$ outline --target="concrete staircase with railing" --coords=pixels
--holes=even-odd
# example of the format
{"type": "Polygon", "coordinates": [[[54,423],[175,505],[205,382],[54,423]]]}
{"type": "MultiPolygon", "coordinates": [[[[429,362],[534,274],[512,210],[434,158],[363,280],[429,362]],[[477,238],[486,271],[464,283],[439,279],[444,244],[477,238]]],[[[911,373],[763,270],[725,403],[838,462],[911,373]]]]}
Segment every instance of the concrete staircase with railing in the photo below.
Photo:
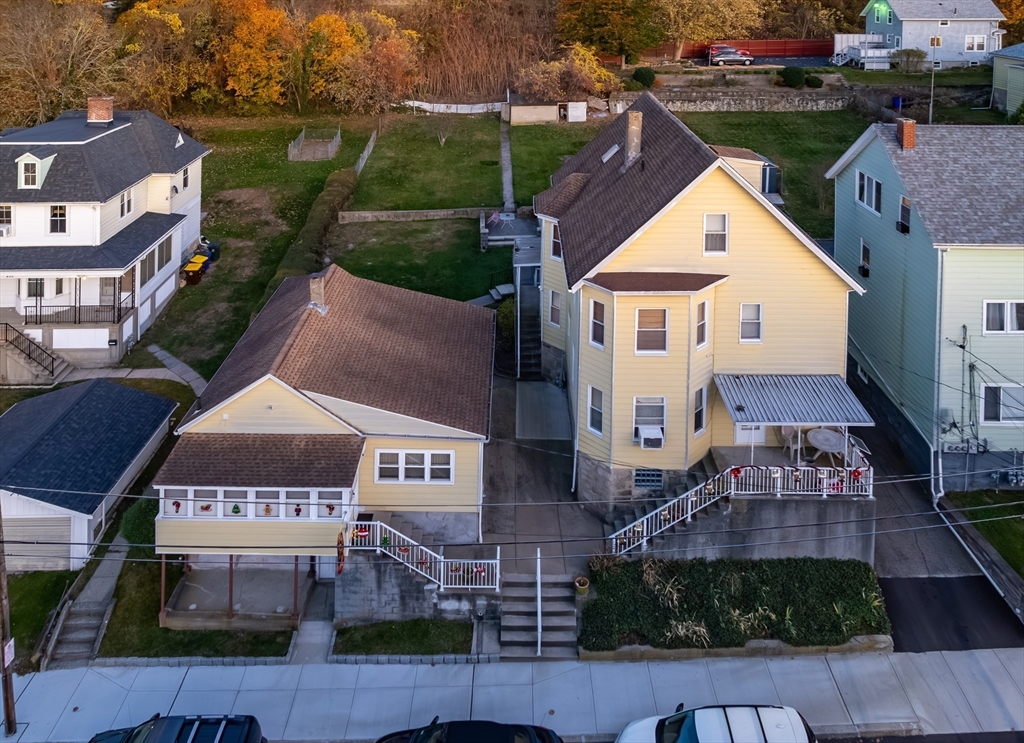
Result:
{"type": "Polygon", "coordinates": [[[67,615],[59,629],[59,634],[46,666],[46,670],[64,669],[85,666],[95,657],[102,627],[109,608],[113,604],[91,601],[76,601],[71,604],[67,615]]]}
{"type": "Polygon", "coordinates": [[[538,290],[534,287],[527,287],[522,290],[518,300],[520,304],[519,313],[519,380],[542,380],[541,348],[542,346],[541,321],[538,290]]]}
{"type": "Polygon", "coordinates": [[[13,325],[3,322],[0,326],[0,386],[50,387],[60,383],[75,367],[63,357],[55,353],[43,343],[28,337],[13,325]]]}
{"type": "MultiPolygon", "coordinates": [[[[537,575],[528,574],[507,574],[502,577],[501,597],[500,656],[502,660],[537,660],[537,575]]],[[[541,659],[574,659],[578,657],[575,589],[572,576],[565,574],[541,575],[541,659]]]]}

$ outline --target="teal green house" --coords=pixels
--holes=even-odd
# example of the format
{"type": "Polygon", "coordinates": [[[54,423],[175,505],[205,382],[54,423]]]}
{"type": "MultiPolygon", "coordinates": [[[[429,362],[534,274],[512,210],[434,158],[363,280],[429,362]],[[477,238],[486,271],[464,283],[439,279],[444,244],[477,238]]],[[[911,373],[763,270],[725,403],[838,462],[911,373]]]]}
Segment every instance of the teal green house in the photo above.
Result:
{"type": "Polygon", "coordinates": [[[850,382],[877,420],[887,421],[916,470],[929,475],[936,498],[945,490],[1024,486],[1024,164],[1024,126],[924,126],[903,118],[894,124],[873,124],[826,173],[835,183],[835,260],[867,289],[863,296],[850,296],[849,321],[850,382]]]}

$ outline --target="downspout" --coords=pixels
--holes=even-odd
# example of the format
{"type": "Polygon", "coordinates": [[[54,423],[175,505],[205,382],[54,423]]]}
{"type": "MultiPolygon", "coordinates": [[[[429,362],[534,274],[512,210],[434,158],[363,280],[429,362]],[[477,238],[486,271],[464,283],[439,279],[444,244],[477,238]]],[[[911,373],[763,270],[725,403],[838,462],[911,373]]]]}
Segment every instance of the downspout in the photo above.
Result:
{"type": "MultiPolygon", "coordinates": [[[[686,396],[685,415],[683,428],[685,437],[684,452],[684,468],[688,473],[690,466],[690,448],[691,436],[689,432],[689,426],[690,414],[689,407],[692,401],[692,381],[691,374],[693,353],[695,352],[695,344],[691,343],[693,330],[693,303],[696,295],[689,295],[688,300],[688,331],[687,336],[688,346],[686,376],[686,396]]],[[[706,312],[705,318],[706,327],[710,325],[706,312]]],[[[705,399],[705,415],[707,415],[708,403],[705,399]]]]}
{"type": "MultiPolygon", "coordinates": [[[[576,366],[576,372],[573,382],[573,390],[568,390],[569,379],[567,377],[567,393],[574,396],[576,403],[575,416],[570,405],[570,414],[572,429],[573,448],[572,467],[572,477],[571,492],[575,493],[577,489],[578,449],[578,430],[580,414],[579,397],[580,382],[579,377],[579,358],[582,350],[579,344],[573,360],[576,366]]],[[[580,304],[578,321],[578,343],[582,336],[582,289],[579,290],[580,304]]],[[[569,333],[567,333],[567,344],[569,337],[569,333]]]]}
{"type": "Polygon", "coordinates": [[[942,323],[944,280],[944,261],[947,249],[943,248],[939,250],[937,281],[936,331],[934,336],[936,344],[935,364],[933,378],[934,386],[933,401],[932,482],[932,493],[933,507],[937,508],[938,499],[944,495],[943,485],[942,458],[940,440],[941,422],[938,416],[941,392],[940,377],[941,373],[942,323]]]}

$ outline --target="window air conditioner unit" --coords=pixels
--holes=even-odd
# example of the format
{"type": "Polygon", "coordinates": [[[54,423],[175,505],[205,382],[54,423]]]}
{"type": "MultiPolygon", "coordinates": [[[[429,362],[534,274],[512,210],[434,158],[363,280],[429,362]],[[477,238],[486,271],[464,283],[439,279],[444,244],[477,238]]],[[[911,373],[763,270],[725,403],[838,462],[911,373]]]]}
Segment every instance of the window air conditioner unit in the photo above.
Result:
{"type": "Polygon", "coordinates": [[[863,277],[869,277],[870,271],[869,266],[861,264],[858,268],[858,273],[863,277]]]}
{"type": "Polygon", "coordinates": [[[908,223],[901,221],[897,221],[896,225],[897,231],[903,234],[908,234],[910,230],[910,227],[908,223]]]}
{"type": "Polygon", "coordinates": [[[664,446],[664,437],[663,428],[656,426],[639,426],[639,435],[640,445],[642,449],[662,449],[664,446]]]}
{"type": "Polygon", "coordinates": [[[0,225],[0,237],[9,237],[12,231],[11,229],[11,225],[7,224],[2,224],[4,225],[0,225]]]}

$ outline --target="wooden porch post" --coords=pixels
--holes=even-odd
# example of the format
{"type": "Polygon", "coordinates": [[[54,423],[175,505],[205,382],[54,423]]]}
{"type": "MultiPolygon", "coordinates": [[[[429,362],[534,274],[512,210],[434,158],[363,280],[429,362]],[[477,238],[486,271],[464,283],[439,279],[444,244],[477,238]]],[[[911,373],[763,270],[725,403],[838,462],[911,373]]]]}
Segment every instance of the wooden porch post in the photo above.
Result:
{"type": "Polygon", "coordinates": [[[163,617],[166,615],[166,556],[162,554],[161,557],[161,575],[160,598],[160,616],[163,617]]]}
{"type": "Polygon", "coordinates": [[[227,615],[229,620],[233,618],[233,603],[234,605],[233,596],[233,555],[229,554],[228,573],[228,608],[227,615]]]}
{"type": "Polygon", "coordinates": [[[294,558],[294,572],[293,595],[293,608],[292,617],[297,619],[299,614],[299,609],[298,605],[299,599],[299,557],[297,554],[294,558]]]}

